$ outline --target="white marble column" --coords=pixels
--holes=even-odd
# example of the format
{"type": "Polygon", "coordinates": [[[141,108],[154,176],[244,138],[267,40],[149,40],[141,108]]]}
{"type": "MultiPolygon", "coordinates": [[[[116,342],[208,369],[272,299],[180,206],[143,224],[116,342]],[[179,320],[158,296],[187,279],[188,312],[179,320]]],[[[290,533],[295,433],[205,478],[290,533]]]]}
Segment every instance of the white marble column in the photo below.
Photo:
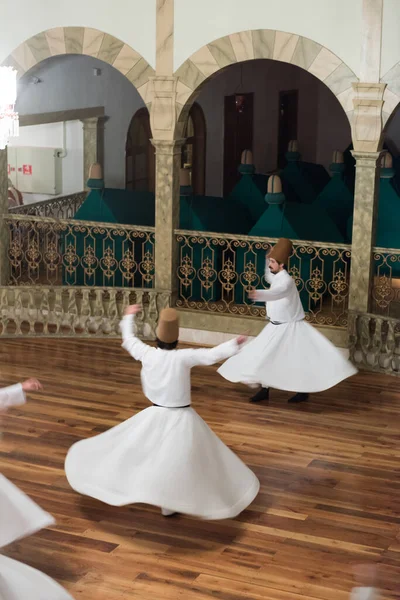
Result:
{"type": "Polygon", "coordinates": [[[155,250],[155,285],[157,290],[170,294],[172,306],[177,296],[178,282],[177,270],[178,266],[178,245],[176,240],[175,229],[179,229],[180,187],[180,177],[181,151],[184,140],[167,141],[163,140],[151,140],[156,149],[156,183],[155,250]]]}
{"type": "Polygon", "coordinates": [[[375,244],[377,212],[378,206],[380,162],[381,152],[360,152],[354,151],[353,155],[356,161],[356,177],[354,203],[351,265],[350,282],[349,310],[360,312],[369,312],[371,303],[371,290],[373,282],[373,248],[375,244]]]}
{"type": "Polygon", "coordinates": [[[353,225],[349,304],[349,311],[369,312],[371,303],[371,291],[373,280],[373,248],[375,244],[376,224],[378,206],[380,159],[383,140],[383,123],[382,119],[383,97],[386,85],[380,82],[381,45],[383,0],[362,0],[362,32],[360,66],[360,81],[353,84],[353,98],[354,110],[352,124],[353,155],[356,161],[356,171],[353,225]]]}

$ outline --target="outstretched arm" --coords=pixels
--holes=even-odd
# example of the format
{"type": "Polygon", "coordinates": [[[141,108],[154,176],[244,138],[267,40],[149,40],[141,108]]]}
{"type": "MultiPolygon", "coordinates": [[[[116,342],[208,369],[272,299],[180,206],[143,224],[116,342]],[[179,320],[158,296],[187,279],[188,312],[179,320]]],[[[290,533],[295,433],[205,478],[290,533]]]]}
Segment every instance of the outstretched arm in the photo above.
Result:
{"type": "Polygon", "coordinates": [[[134,335],[134,321],[135,315],[142,309],[137,305],[132,305],[127,308],[124,316],[120,324],[120,328],[123,340],[122,347],[129,352],[130,355],[136,360],[141,361],[146,353],[152,349],[151,347],[144,343],[134,335]]]}
{"type": "Polygon", "coordinates": [[[35,379],[28,379],[26,381],[0,389],[0,411],[4,411],[14,406],[20,406],[26,403],[26,397],[25,392],[32,391],[37,391],[43,389],[39,381],[35,379]]]}
{"type": "Polygon", "coordinates": [[[204,366],[208,366],[222,361],[232,356],[238,352],[247,339],[245,336],[239,336],[238,338],[224,343],[212,348],[206,349],[207,348],[182,350],[180,352],[184,355],[184,359],[187,365],[191,367],[203,365],[204,366]]]}
{"type": "Polygon", "coordinates": [[[260,302],[266,302],[279,300],[286,297],[289,293],[291,284],[291,282],[288,278],[287,280],[274,284],[274,286],[267,290],[254,290],[249,293],[249,297],[253,300],[260,302]]]}

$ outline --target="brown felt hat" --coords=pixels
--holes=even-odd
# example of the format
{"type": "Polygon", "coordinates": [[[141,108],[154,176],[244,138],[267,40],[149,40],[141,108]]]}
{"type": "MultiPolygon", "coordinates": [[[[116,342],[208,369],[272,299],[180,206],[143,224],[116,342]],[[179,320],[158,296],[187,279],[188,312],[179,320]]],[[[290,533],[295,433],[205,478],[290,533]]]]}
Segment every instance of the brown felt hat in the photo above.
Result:
{"type": "Polygon", "coordinates": [[[287,264],[289,258],[292,252],[293,247],[292,242],[288,239],[284,238],[280,238],[278,241],[268,254],[268,258],[272,258],[276,260],[280,264],[287,264]]]}
{"type": "Polygon", "coordinates": [[[176,310],[172,308],[166,308],[161,311],[159,319],[158,327],[156,333],[158,340],[165,343],[169,344],[174,342],[178,340],[179,336],[179,318],[176,310]]]}

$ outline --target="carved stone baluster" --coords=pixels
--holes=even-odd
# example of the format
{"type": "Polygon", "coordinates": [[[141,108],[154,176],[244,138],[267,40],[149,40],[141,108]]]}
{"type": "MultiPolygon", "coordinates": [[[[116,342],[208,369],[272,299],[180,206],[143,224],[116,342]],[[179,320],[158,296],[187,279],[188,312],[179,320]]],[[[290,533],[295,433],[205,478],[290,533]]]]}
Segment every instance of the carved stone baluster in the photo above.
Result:
{"type": "Polygon", "coordinates": [[[388,320],[387,324],[388,328],[387,330],[386,345],[389,357],[389,361],[388,372],[394,370],[393,363],[395,344],[395,329],[393,321],[388,320]]]}
{"type": "Polygon", "coordinates": [[[78,316],[77,327],[83,330],[84,335],[89,333],[89,328],[91,311],[90,300],[90,296],[91,290],[88,288],[81,288],[80,291],[81,298],[77,306],[78,312],[78,316]]]}
{"type": "Polygon", "coordinates": [[[148,326],[149,332],[147,337],[150,339],[156,339],[156,331],[158,320],[159,312],[157,302],[157,294],[149,290],[149,299],[148,312],[146,322],[148,326]]]}
{"type": "Polygon", "coordinates": [[[64,323],[67,328],[68,326],[68,333],[73,336],[78,322],[78,315],[77,296],[78,290],[75,288],[69,288],[68,291],[66,313],[64,319],[64,323]]]}
{"type": "Polygon", "coordinates": [[[388,347],[388,321],[383,319],[379,319],[380,324],[381,336],[381,342],[380,351],[378,357],[378,364],[380,368],[386,371],[390,368],[391,356],[390,351],[388,347]]]}
{"type": "Polygon", "coordinates": [[[30,327],[29,333],[36,333],[36,326],[39,321],[38,301],[40,303],[40,297],[38,297],[37,289],[31,289],[27,291],[29,295],[28,306],[28,310],[27,308],[29,323],[29,329],[30,327]]]}
{"type": "Polygon", "coordinates": [[[2,334],[5,335],[8,333],[8,327],[9,323],[15,321],[14,314],[15,316],[15,288],[12,289],[4,287],[2,288],[1,307],[1,315],[3,327],[2,328],[2,334]]]}
{"type": "Polygon", "coordinates": [[[101,333],[101,327],[103,320],[104,313],[103,298],[104,291],[101,289],[93,289],[89,297],[90,301],[91,314],[89,319],[88,332],[97,334],[101,333]]]}
{"type": "Polygon", "coordinates": [[[20,325],[21,329],[20,333],[25,334],[27,330],[26,325],[29,325],[28,334],[30,329],[29,314],[29,291],[24,288],[20,288],[20,325]],[[25,324],[23,328],[22,329],[22,324],[25,324]]]}
{"type": "Polygon", "coordinates": [[[369,323],[370,319],[368,315],[359,315],[357,321],[358,336],[359,358],[359,363],[361,364],[365,363],[368,351],[369,339],[369,323]]]}
{"type": "Polygon", "coordinates": [[[62,288],[56,288],[54,292],[54,296],[51,297],[52,299],[50,306],[51,310],[49,317],[50,324],[56,327],[55,334],[61,333],[61,326],[63,310],[62,301],[62,288]]]}
{"type": "Polygon", "coordinates": [[[144,324],[146,319],[145,310],[147,313],[147,309],[143,305],[143,295],[144,295],[142,291],[136,291],[136,303],[142,305],[142,311],[137,315],[135,319],[136,331],[136,335],[141,338],[145,337],[144,336],[144,324]]]}
{"type": "Polygon", "coordinates": [[[127,308],[130,303],[130,299],[131,291],[128,289],[123,289],[121,293],[120,303],[119,301],[117,305],[118,308],[119,320],[121,320],[124,314],[125,309],[127,308]]]}
{"type": "Polygon", "coordinates": [[[15,331],[15,335],[21,335],[22,333],[21,328],[22,318],[21,320],[22,310],[22,301],[21,288],[16,288],[15,290],[15,294],[14,305],[15,313],[14,319],[16,328],[15,331]]]}
{"type": "Polygon", "coordinates": [[[40,287],[40,301],[38,313],[38,321],[43,324],[43,335],[49,335],[50,310],[50,305],[49,301],[50,295],[50,291],[46,288],[40,287]]]}
{"type": "Polygon", "coordinates": [[[381,343],[380,338],[380,334],[381,330],[380,325],[380,320],[377,318],[370,318],[368,331],[369,337],[367,346],[366,359],[367,364],[373,367],[377,366],[381,343]]]}
{"type": "Polygon", "coordinates": [[[394,347],[392,357],[392,368],[394,373],[399,374],[400,372],[400,328],[398,323],[392,322],[393,329],[394,347]]]}
{"type": "Polygon", "coordinates": [[[117,302],[117,295],[118,291],[112,288],[109,292],[109,299],[107,309],[107,318],[104,322],[103,327],[103,332],[107,334],[116,333],[118,332],[118,323],[119,325],[117,302]]]}

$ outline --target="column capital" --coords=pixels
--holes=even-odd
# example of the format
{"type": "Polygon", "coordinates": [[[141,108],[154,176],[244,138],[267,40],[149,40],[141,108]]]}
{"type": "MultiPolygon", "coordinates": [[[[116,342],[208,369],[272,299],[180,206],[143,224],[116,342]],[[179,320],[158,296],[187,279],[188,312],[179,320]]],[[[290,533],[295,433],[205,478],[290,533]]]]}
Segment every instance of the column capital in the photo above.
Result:
{"type": "Polygon", "coordinates": [[[351,153],[356,161],[356,168],[376,168],[380,159],[385,152],[386,151],[382,150],[375,152],[369,152],[357,150],[352,150],[351,153]]]}
{"type": "Polygon", "coordinates": [[[186,142],[186,138],[182,138],[174,140],[156,139],[152,139],[150,140],[152,144],[155,148],[158,155],[164,154],[167,155],[173,155],[180,154],[182,147],[186,142]]]}
{"type": "Polygon", "coordinates": [[[149,99],[151,100],[150,117],[151,128],[155,139],[173,140],[175,136],[175,130],[177,117],[176,104],[178,77],[170,75],[153,76],[149,82],[149,99]]]}
{"type": "Polygon", "coordinates": [[[100,120],[100,118],[98,117],[89,117],[91,118],[81,119],[84,129],[95,128],[99,124],[100,120]]]}
{"type": "Polygon", "coordinates": [[[356,82],[352,84],[354,95],[353,99],[354,113],[352,121],[352,138],[355,151],[370,152],[376,152],[381,150],[383,142],[383,118],[382,114],[384,101],[383,97],[386,87],[386,83],[378,83],[356,82]]]}

